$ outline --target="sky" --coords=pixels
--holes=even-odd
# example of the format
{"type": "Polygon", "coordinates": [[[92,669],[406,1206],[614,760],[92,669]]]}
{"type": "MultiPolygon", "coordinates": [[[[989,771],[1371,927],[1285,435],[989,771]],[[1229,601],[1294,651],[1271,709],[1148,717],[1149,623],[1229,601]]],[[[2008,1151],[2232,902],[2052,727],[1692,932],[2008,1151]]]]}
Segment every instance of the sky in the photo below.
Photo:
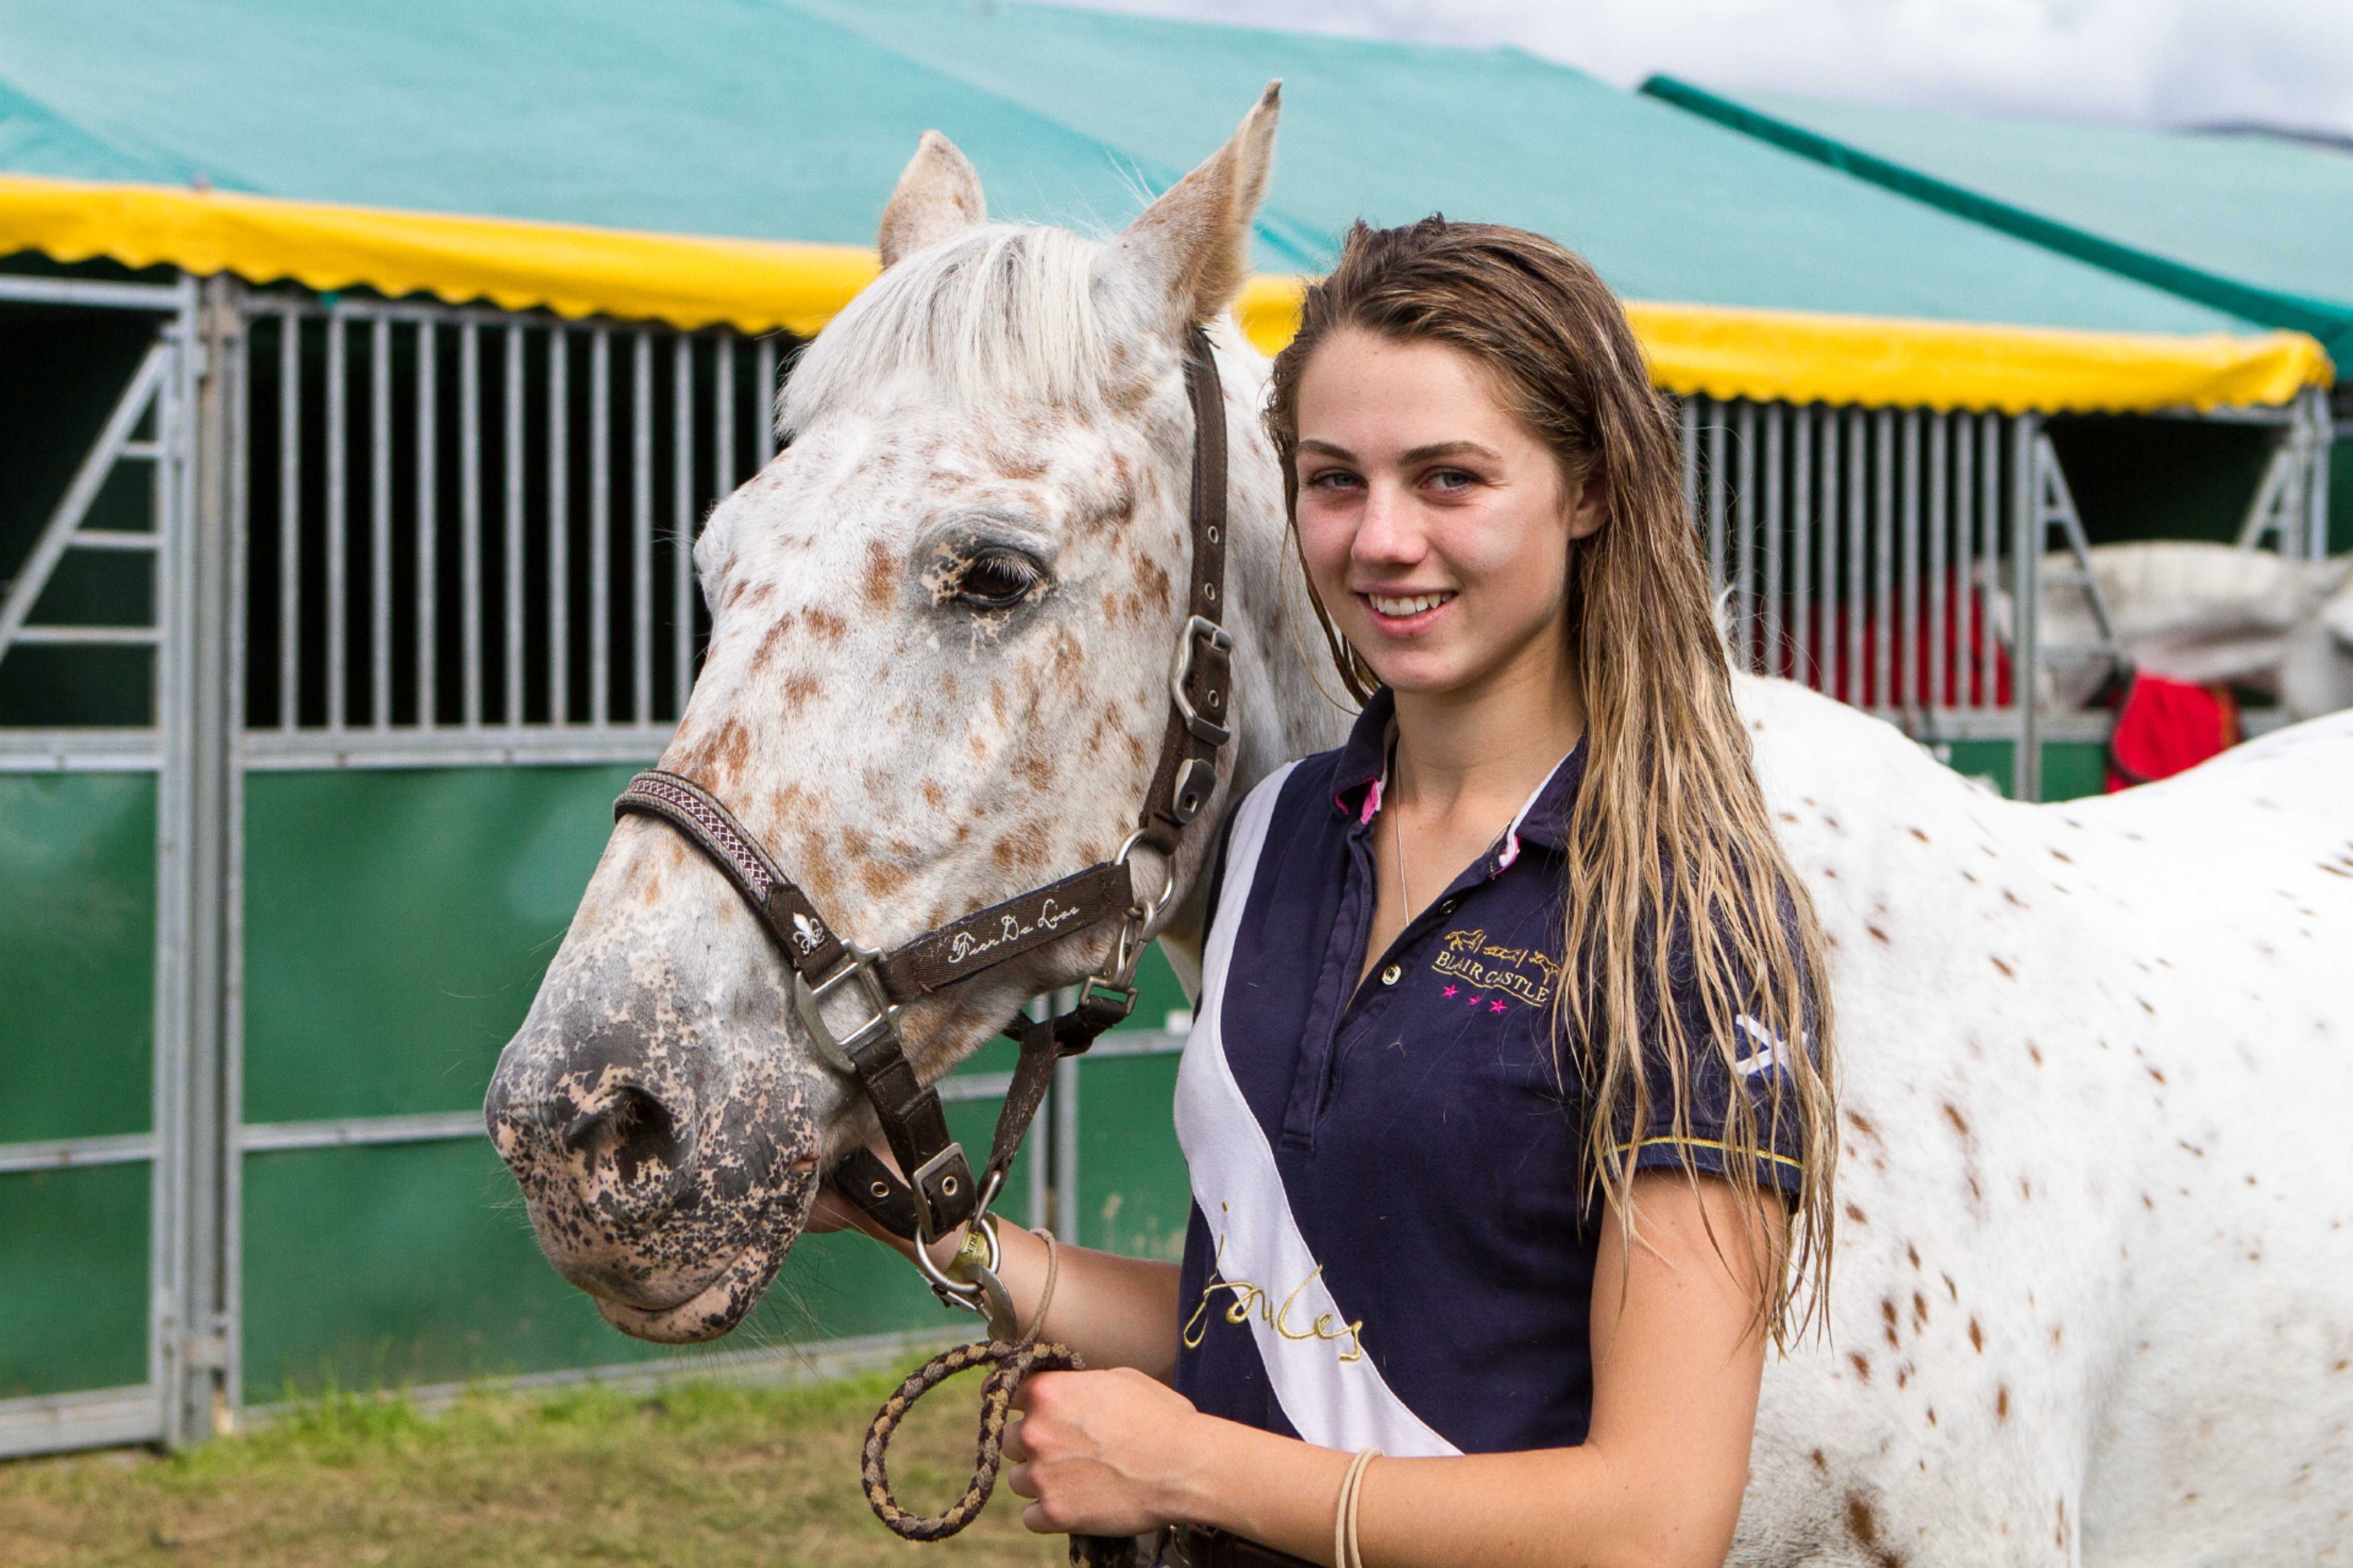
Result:
{"type": "Polygon", "coordinates": [[[1074,0],[1095,8],[1431,42],[1518,46],[1630,88],[1657,71],[1722,88],[1790,91],[1854,100],[1961,111],[2140,126],[2189,126],[2250,122],[2353,136],[2353,0],[1074,0]]]}

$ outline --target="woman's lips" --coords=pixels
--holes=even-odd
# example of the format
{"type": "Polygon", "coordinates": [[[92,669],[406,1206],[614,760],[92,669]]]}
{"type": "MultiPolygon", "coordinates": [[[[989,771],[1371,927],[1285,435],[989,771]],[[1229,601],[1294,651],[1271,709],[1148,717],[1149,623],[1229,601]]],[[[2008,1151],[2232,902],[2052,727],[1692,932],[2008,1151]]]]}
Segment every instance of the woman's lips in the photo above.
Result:
{"type": "Polygon", "coordinates": [[[1388,637],[1409,637],[1426,632],[1457,598],[1456,591],[1443,590],[1414,594],[1358,593],[1357,598],[1365,605],[1376,630],[1388,637]]]}

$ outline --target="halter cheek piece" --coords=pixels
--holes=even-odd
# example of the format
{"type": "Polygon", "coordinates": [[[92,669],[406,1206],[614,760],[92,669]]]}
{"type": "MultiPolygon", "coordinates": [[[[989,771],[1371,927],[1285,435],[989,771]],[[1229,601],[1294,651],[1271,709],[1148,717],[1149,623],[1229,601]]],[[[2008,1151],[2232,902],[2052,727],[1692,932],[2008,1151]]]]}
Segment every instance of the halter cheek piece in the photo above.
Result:
{"type": "Polygon", "coordinates": [[[1206,333],[1197,327],[1187,341],[1184,371],[1196,422],[1190,508],[1192,569],[1187,614],[1169,679],[1170,710],[1159,758],[1136,827],[1110,859],[929,931],[888,952],[863,949],[839,936],[754,836],[707,790],[681,775],[656,769],[637,774],[615,803],[615,816],[652,816],[672,826],[719,868],[760,917],[793,972],[796,1010],[821,1056],[860,1085],[906,1181],[862,1146],[847,1156],[833,1173],[849,1196],[892,1233],[917,1239],[915,1257],[942,1299],[997,1320],[1010,1318],[989,1233],[976,1222],[952,1272],[935,1267],[924,1244],[987,1214],[1050,1084],[1056,1060],[1085,1052],[1100,1034],[1129,1016],[1141,951],[1173,891],[1175,856],[1184,827],[1199,815],[1216,788],[1218,752],[1229,739],[1231,636],[1222,627],[1228,459],[1221,385],[1206,333]],[[1018,1016],[1004,1031],[1019,1045],[1018,1060],[977,1183],[962,1146],[950,1138],[938,1093],[919,1081],[902,1049],[898,1021],[902,1005],[1050,943],[1116,920],[1121,922],[1110,963],[1082,982],[1071,1009],[1045,1022],[1018,1016]],[[1169,869],[1158,894],[1135,897],[1128,858],[1139,845],[1159,853],[1169,869]],[[838,1001],[857,1004],[864,1016],[845,1034],[837,1034],[824,1015],[838,1001]]]}

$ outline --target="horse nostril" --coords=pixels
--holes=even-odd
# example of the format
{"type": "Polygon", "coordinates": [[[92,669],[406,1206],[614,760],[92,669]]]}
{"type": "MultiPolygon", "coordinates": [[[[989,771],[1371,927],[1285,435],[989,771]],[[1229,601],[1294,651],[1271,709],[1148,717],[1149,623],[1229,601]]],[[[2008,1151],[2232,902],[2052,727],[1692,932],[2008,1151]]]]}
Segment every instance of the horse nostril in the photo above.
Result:
{"type": "Polygon", "coordinates": [[[619,1185],[632,1187],[650,1166],[659,1180],[668,1180],[680,1171],[681,1142],[676,1119],[659,1099],[639,1088],[624,1086],[596,1109],[582,1113],[566,1130],[565,1142],[586,1156],[592,1170],[609,1160],[619,1185]]]}

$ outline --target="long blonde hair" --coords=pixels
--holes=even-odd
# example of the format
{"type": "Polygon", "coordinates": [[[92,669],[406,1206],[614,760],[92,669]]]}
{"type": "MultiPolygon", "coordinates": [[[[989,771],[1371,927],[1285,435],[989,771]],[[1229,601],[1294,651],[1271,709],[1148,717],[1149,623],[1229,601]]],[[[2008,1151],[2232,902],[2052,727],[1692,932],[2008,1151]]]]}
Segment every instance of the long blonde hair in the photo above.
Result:
{"type": "MultiPolygon", "coordinates": [[[[1777,1339],[1801,1325],[1824,1299],[1833,1236],[1834,1114],[1831,1016],[1823,941],[1810,899],[1778,847],[1755,773],[1692,520],[1681,492],[1676,420],[1651,385],[1623,308],[1587,262],[1554,242],[1520,229],[1431,218],[1400,229],[1353,228],[1337,268],[1305,292],[1300,331],[1276,359],[1267,423],[1282,464],[1287,509],[1296,528],[1298,394],[1303,367],[1325,336],[1353,327],[1393,341],[1445,342],[1485,366],[1506,405],[1553,449],[1571,489],[1598,479],[1605,511],[1599,531],[1569,547],[1567,639],[1587,706],[1586,771],[1567,829],[1564,958],[1556,1037],[1588,1100],[1585,1175],[1631,1229],[1634,1152],[1657,1122],[1655,1074],[1672,1102],[1666,1133],[1694,1180],[1688,1100],[1705,1049],[1725,1085],[1740,1086],[1741,1014],[1804,1048],[1778,1052],[1787,1070],[1757,1078],[1771,1089],[1762,1112],[1734,1088],[1722,1136],[1724,1173],[1750,1213],[1762,1210],[1757,1172],[1778,1144],[1795,1143],[1803,1163],[1788,1256],[1765,1261],[1765,1314],[1777,1339]],[[1672,997],[1676,958],[1688,956],[1710,1039],[1694,1042],[1672,997]]],[[[1361,701],[1377,679],[1314,602],[1342,679],[1361,701]]]]}

